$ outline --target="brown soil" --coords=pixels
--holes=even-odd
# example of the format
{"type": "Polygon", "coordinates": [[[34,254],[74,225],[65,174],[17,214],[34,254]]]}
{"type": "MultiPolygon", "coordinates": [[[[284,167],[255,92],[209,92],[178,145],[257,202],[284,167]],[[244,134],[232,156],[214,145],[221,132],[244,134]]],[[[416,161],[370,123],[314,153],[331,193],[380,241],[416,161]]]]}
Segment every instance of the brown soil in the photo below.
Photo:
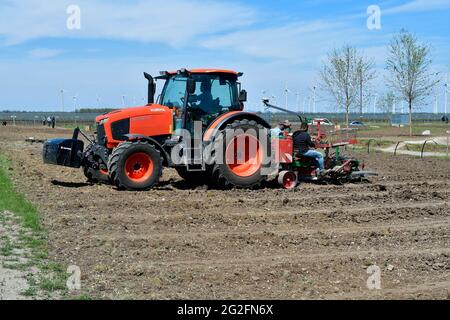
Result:
{"type": "Polygon", "coordinates": [[[165,170],[161,185],[150,192],[119,192],[111,186],[87,184],[81,171],[41,164],[41,144],[28,144],[23,139],[33,135],[36,139],[60,136],[70,137],[70,131],[10,127],[0,129],[0,152],[13,158],[12,173],[16,187],[39,207],[45,227],[48,231],[51,257],[66,265],[75,264],[81,267],[83,291],[101,298],[185,299],[312,299],[324,298],[365,299],[425,298],[446,299],[450,296],[450,161],[441,159],[425,159],[385,154],[354,154],[366,162],[368,168],[381,174],[370,183],[350,184],[342,186],[303,184],[294,191],[276,189],[220,191],[186,185],[173,170],[165,170]],[[381,290],[370,291],[366,285],[368,267],[375,264],[381,268],[381,290]]]}

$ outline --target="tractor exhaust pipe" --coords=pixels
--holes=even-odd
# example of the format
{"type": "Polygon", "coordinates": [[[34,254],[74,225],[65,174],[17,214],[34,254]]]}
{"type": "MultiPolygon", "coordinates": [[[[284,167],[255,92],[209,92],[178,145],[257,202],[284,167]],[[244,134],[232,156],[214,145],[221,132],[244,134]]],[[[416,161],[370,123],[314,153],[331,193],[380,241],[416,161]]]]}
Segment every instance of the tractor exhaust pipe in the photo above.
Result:
{"type": "Polygon", "coordinates": [[[144,76],[148,81],[148,105],[153,104],[154,102],[154,98],[156,90],[156,85],[152,76],[149,74],[145,72],[144,71],[144,76]]]}

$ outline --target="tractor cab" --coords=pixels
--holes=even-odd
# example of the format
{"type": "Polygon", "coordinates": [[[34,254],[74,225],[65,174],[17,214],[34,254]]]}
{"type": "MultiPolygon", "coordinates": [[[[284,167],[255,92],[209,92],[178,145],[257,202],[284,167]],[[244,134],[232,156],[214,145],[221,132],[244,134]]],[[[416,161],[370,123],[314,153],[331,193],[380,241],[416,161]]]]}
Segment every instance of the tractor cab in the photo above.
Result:
{"type": "Polygon", "coordinates": [[[168,72],[164,71],[156,80],[165,80],[165,84],[159,97],[157,103],[173,109],[174,119],[174,129],[186,129],[192,132],[194,121],[202,121],[203,130],[220,115],[232,111],[239,111],[243,109],[243,104],[246,100],[247,96],[245,91],[241,89],[241,85],[237,79],[243,74],[232,71],[207,69],[187,70],[183,69],[175,73],[168,72]]]}

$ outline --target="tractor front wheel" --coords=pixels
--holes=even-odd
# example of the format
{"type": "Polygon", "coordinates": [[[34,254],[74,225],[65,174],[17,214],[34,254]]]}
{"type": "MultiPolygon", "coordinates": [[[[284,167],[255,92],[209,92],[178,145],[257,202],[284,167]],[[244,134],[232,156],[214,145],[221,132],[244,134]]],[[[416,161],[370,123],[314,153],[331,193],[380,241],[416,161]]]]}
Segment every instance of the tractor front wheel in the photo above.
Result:
{"type": "Polygon", "coordinates": [[[108,168],[110,179],[119,189],[134,190],[138,191],[149,189],[158,183],[162,172],[162,159],[158,150],[147,142],[138,141],[136,142],[127,142],[121,143],[118,147],[114,149],[109,159],[108,168]]]}

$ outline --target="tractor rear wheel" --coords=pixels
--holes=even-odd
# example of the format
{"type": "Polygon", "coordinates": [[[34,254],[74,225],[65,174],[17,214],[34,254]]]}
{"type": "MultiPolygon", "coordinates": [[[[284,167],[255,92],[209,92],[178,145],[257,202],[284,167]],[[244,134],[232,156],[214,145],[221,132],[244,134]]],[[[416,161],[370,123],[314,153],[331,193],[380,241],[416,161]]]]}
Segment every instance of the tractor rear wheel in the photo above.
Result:
{"type": "Polygon", "coordinates": [[[120,189],[133,190],[139,191],[149,189],[158,183],[162,172],[162,159],[158,150],[147,142],[138,141],[136,142],[124,142],[114,149],[109,159],[108,168],[110,180],[114,184],[120,189]]]}
{"type": "Polygon", "coordinates": [[[226,126],[219,134],[222,138],[215,141],[223,142],[223,146],[218,146],[223,148],[223,158],[221,162],[216,162],[213,167],[212,174],[213,179],[219,187],[232,188],[232,187],[243,188],[253,188],[259,186],[268,177],[261,172],[264,166],[264,156],[270,154],[270,139],[268,130],[255,121],[246,119],[242,120],[238,120],[226,126]],[[266,145],[262,145],[260,134],[266,135],[266,145]]]}

